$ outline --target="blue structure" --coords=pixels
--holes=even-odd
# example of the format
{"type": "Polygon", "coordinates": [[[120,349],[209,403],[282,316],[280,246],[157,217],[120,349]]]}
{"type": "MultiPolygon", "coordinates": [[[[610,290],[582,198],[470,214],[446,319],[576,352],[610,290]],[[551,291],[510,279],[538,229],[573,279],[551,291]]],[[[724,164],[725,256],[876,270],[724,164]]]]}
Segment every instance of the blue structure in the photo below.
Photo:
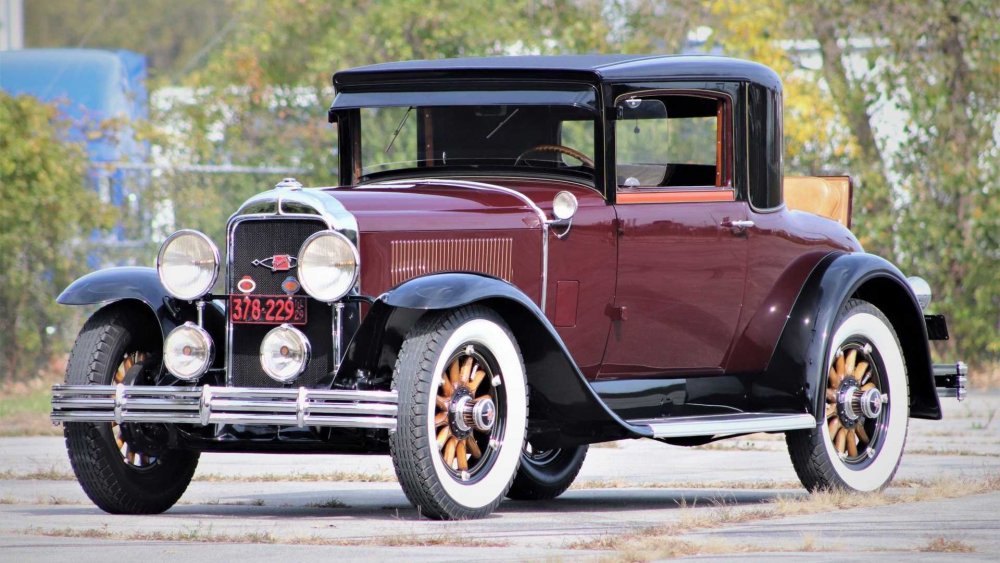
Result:
{"type": "MultiPolygon", "coordinates": [[[[136,140],[132,124],[136,120],[148,118],[148,95],[145,84],[147,73],[146,56],[123,50],[114,51],[90,49],[27,49],[0,52],[0,89],[12,95],[30,95],[44,102],[57,104],[70,124],[68,132],[69,140],[84,142],[90,163],[89,176],[92,184],[103,200],[117,207],[128,205],[130,195],[141,191],[148,179],[131,174],[126,183],[125,172],[116,165],[123,162],[146,163],[149,153],[148,143],[136,140]],[[104,121],[116,119],[116,127],[112,136],[95,135],[104,121]]],[[[104,241],[113,245],[125,243],[127,237],[120,225],[112,234],[112,240],[104,241]]]]}

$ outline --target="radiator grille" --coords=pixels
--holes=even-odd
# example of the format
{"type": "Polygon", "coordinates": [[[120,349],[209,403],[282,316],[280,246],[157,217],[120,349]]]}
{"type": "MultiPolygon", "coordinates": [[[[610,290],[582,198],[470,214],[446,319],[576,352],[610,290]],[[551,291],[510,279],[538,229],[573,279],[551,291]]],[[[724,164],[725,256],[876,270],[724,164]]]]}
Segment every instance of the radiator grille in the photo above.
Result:
{"type": "Polygon", "coordinates": [[[483,273],[509,281],[513,278],[512,265],[513,238],[481,238],[475,239],[420,240],[392,241],[391,246],[392,263],[391,268],[392,285],[396,285],[413,278],[431,273],[464,271],[483,273]]]}
{"type": "MultiPolygon", "coordinates": [[[[272,272],[268,267],[254,266],[251,262],[283,254],[296,256],[303,242],[312,234],[327,227],[320,221],[284,219],[246,220],[237,224],[233,233],[232,255],[229,262],[228,290],[229,294],[240,294],[235,284],[245,276],[250,276],[256,284],[253,295],[283,295],[280,284],[290,276],[298,277],[296,268],[286,271],[272,272]]],[[[282,387],[283,385],[267,376],[260,364],[259,348],[264,336],[274,326],[260,325],[234,324],[232,328],[232,341],[229,365],[229,381],[232,386],[266,387],[282,387]]],[[[329,373],[333,366],[332,355],[332,309],[327,304],[309,298],[307,308],[307,324],[297,326],[308,338],[311,345],[312,357],[305,371],[294,383],[308,387],[329,373]]],[[[301,289],[298,295],[305,295],[301,289]]]]}

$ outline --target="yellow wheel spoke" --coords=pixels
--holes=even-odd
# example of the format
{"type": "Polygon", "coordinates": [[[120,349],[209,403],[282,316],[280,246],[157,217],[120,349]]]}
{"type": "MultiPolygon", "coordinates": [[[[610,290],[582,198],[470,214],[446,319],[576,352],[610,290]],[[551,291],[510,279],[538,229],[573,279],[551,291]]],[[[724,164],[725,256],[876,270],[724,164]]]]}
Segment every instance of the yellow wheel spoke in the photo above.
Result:
{"type": "Polygon", "coordinates": [[[446,443],[451,436],[451,431],[449,426],[445,426],[438,434],[436,438],[437,444],[439,449],[445,446],[446,443]]]}
{"type": "Polygon", "coordinates": [[[847,432],[846,440],[846,444],[848,455],[855,458],[858,454],[857,445],[857,437],[854,429],[852,429],[847,432]]]}
{"type": "Polygon", "coordinates": [[[459,470],[466,471],[469,469],[468,463],[467,453],[466,450],[467,440],[462,440],[458,442],[456,449],[456,453],[458,465],[459,470]]]}
{"type": "Polygon", "coordinates": [[[473,459],[478,459],[483,455],[474,437],[471,435],[466,438],[467,448],[473,459]]]}
{"type": "Polygon", "coordinates": [[[448,440],[445,446],[443,455],[446,466],[450,468],[452,467],[455,460],[457,447],[458,443],[458,439],[453,436],[448,440]]]}

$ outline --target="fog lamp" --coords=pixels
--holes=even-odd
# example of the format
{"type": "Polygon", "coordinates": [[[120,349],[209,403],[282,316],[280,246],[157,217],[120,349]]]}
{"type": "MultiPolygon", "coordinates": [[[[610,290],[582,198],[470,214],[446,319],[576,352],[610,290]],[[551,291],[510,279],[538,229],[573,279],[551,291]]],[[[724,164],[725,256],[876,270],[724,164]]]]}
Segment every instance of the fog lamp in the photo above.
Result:
{"type": "Polygon", "coordinates": [[[196,380],[208,370],[214,359],[214,348],[212,340],[208,333],[202,327],[187,321],[185,324],[174,329],[168,336],[164,343],[164,364],[168,371],[177,378],[186,381],[196,380]]]}
{"type": "Polygon", "coordinates": [[[260,359],[262,367],[268,376],[281,383],[286,383],[293,380],[303,372],[310,358],[311,350],[309,340],[302,332],[288,324],[283,324],[269,331],[262,341],[260,349],[260,359]]]}

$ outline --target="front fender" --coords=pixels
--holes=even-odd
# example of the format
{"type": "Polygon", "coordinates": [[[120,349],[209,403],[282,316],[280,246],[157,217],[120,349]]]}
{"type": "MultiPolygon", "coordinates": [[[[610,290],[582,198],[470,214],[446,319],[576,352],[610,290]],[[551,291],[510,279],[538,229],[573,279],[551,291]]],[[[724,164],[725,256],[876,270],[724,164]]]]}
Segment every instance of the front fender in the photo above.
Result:
{"type": "Polygon", "coordinates": [[[407,332],[424,314],[478,303],[493,308],[505,319],[518,341],[522,354],[531,391],[530,406],[533,444],[542,448],[561,447],[633,437],[649,437],[648,429],[632,426],[608,408],[589,384],[555,329],[535,303],[519,289],[502,280],[482,275],[459,273],[445,273],[425,276],[408,281],[380,296],[369,311],[347,353],[341,375],[346,375],[366,363],[369,369],[385,374],[389,369],[407,332]]]}
{"type": "Polygon", "coordinates": [[[824,394],[823,385],[828,358],[828,338],[833,334],[838,313],[848,300],[855,297],[871,302],[886,314],[898,335],[905,359],[910,390],[910,416],[918,418],[941,419],[940,404],[936,393],[926,329],[922,312],[903,274],[893,265],[884,259],[869,253],[832,254],[820,261],[803,287],[785,325],[778,343],[765,371],[751,384],[750,409],[760,411],[823,412],[824,394]]]}
{"type": "MultiPolygon", "coordinates": [[[[162,285],[155,269],[148,267],[114,267],[90,273],[72,282],[57,298],[57,302],[64,305],[108,305],[116,302],[125,301],[142,303],[157,320],[162,338],[175,328],[184,322],[197,320],[196,308],[190,303],[173,299],[162,285]]],[[[214,303],[205,308],[205,324],[217,346],[224,344],[224,314],[221,307],[214,303]]],[[[217,353],[217,358],[225,355],[217,353]]]]}

